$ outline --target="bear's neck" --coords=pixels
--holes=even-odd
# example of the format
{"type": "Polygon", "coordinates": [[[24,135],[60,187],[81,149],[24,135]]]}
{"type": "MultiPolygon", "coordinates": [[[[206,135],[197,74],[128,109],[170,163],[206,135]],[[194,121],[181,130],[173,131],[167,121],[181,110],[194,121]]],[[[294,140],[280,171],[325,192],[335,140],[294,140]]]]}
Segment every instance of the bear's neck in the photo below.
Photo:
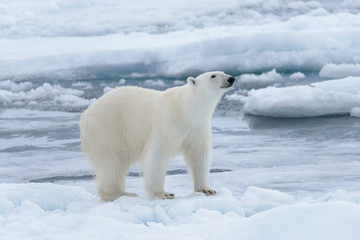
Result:
{"type": "Polygon", "coordinates": [[[205,95],[207,94],[201,95],[197,94],[193,89],[185,89],[186,88],[191,88],[190,86],[186,85],[184,86],[184,95],[183,93],[184,100],[183,100],[185,104],[184,105],[187,109],[185,110],[190,112],[189,116],[192,116],[197,118],[202,121],[207,120],[211,121],[211,119],[213,115],[215,109],[222,96],[221,94],[217,95],[205,95]]]}

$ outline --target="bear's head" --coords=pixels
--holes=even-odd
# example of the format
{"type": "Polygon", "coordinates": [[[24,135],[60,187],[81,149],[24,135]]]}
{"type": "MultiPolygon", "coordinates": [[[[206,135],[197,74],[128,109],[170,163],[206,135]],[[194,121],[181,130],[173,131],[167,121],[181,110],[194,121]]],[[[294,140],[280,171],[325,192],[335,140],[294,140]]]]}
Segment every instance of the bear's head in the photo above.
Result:
{"type": "Polygon", "coordinates": [[[193,77],[188,77],[187,81],[190,86],[201,91],[201,92],[206,91],[204,92],[210,93],[210,92],[222,94],[227,91],[233,86],[235,79],[231,76],[220,71],[213,71],[215,72],[210,72],[204,73],[195,78],[193,77]]]}

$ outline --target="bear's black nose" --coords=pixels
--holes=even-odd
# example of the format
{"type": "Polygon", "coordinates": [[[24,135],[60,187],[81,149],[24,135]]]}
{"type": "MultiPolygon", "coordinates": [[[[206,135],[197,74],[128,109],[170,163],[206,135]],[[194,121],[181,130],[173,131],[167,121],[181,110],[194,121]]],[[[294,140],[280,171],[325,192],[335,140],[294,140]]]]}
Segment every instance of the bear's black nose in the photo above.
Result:
{"type": "Polygon", "coordinates": [[[230,77],[227,81],[231,84],[233,84],[235,80],[234,77],[230,77]]]}

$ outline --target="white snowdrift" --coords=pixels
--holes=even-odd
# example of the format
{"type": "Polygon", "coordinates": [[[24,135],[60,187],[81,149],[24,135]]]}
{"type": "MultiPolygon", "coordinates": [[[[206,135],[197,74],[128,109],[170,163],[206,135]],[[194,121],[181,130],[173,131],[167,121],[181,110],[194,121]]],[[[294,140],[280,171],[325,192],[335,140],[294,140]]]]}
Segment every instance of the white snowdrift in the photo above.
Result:
{"type": "Polygon", "coordinates": [[[293,197],[274,190],[269,190],[252,187],[248,188],[243,197],[238,201],[227,189],[222,189],[217,196],[207,197],[200,194],[195,194],[188,196],[181,196],[174,200],[151,201],[141,198],[132,198],[124,197],[109,203],[100,202],[98,198],[78,187],[73,187],[50,184],[0,184],[0,228],[1,236],[5,239],[110,239],[167,239],[171,238],[180,239],[287,239],[340,239],[347,240],[360,238],[360,231],[358,227],[360,223],[360,192],[349,193],[342,191],[335,192],[317,200],[297,201],[293,197]]]}
{"type": "Polygon", "coordinates": [[[333,80],[315,83],[310,86],[298,86],[279,88],[272,87],[250,91],[248,98],[244,106],[245,113],[255,115],[271,117],[278,117],[283,118],[290,117],[310,117],[330,115],[349,114],[352,110],[354,108],[360,107],[360,77],[349,77],[343,79],[333,80]]]}

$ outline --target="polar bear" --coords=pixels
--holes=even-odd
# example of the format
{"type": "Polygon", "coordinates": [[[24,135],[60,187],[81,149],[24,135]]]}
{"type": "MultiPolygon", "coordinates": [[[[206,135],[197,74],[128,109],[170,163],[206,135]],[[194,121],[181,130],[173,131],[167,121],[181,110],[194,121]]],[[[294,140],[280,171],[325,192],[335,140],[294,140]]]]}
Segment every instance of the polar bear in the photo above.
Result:
{"type": "Polygon", "coordinates": [[[211,128],[211,119],[216,106],[224,93],[232,87],[235,79],[231,76],[219,71],[203,73],[196,78],[192,77],[187,78],[187,85],[170,88],[164,91],[159,91],[137,87],[119,87],[107,93],[91,104],[87,110],[81,115],[80,125],[82,148],[89,159],[95,171],[97,187],[101,199],[105,201],[111,201],[123,196],[136,196],[138,195],[126,192],[125,179],[130,166],[134,163],[139,162],[143,163],[144,179],[144,185],[146,192],[151,199],[172,199],[175,195],[164,191],[164,184],[167,167],[171,158],[178,153],[182,153],[194,181],[194,191],[210,195],[217,194],[210,187],[208,181],[212,143],[211,128]]]}

